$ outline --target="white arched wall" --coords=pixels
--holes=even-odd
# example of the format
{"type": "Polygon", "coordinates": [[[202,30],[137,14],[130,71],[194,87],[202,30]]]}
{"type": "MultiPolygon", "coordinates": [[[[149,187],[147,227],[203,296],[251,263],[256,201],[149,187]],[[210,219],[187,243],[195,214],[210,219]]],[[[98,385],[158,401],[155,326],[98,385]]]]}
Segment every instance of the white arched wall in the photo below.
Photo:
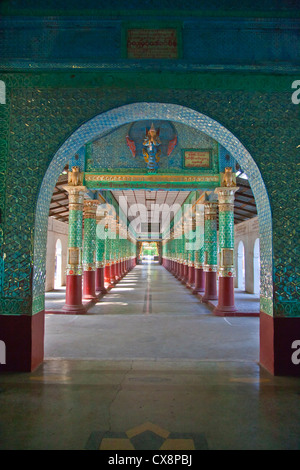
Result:
{"type": "Polygon", "coordinates": [[[253,253],[253,269],[254,279],[253,283],[254,285],[253,289],[255,294],[259,294],[260,292],[260,241],[258,237],[254,242],[253,253]]]}
{"type": "Polygon", "coordinates": [[[47,244],[46,261],[46,272],[45,291],[47,292],[53,290],[55,287],[54,283],[55,269],[55,261],[57,241],[60,240],[62,248],[61,267],[61,274],[62,272],[61,280],[61,284],[65,286],[66,278],[65,273],[67,261],[68,235],[68,224],[59,221],[52,217],[48,217],[48,222],[47,244]]]}
{"type": "Polygon", "coordinates": [[[241,241],[244,245],[245,255],[245,291],[249,293],[255,293],[254,288],[254,266],[253,262],[254,254],[254,248],[255,240],[259,238],[258,218],[256,217],[235,225],[235,255],[237,274],[236,280],[235,287],[238,287],[238,250],[239,244],[241,241]]]}
{"type": "Polygon", "coordinates": [[[241,239],[238,244],[237,257],[237,271],[236,269],[237,275],[238,284],[237,286],[240,290],[244,291],[245,289],[245,248],[244,243],[241,239]]]}
{"type": "MultiPolygon", "coordinates": [[[[46,237],[47,220],[51,197],[58,177],[69,160],[84,144],[100,137],[107,132],[127,123],[148,119],[160,119],[183,123],[205,133],[220,143],[228,151],[247,174],[256,201],[259,218],[261,216],[260,230],[261,250],[261,280],[272,279],[272,236],[272,220],[269,200],[267,192],[259,170],[255,162],[245,147],[229,130],[213,119],[194,110],[180,105],[161,103],[134,103],[119,107],[98,115],[80,126],[63,144],[54,156],[44,176],[40,190],[36,208],[34,247],[33,298],[40,296],[44,291],[46,248],[43,241],[46,237]]],[[[261,282],[261,296],[267,299],[272,306],[273,298],[272,285],[261,282]]]]}

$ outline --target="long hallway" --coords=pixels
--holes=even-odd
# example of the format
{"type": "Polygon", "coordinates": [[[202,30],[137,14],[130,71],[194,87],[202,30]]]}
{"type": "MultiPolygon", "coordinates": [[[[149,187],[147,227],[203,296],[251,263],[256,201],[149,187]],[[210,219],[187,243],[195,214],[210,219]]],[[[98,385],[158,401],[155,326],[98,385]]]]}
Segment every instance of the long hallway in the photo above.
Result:
{"type": "Polygon", "coordinates": [[[105,359],[109,360],[130,359],[179,359],[258,362],[259,345],[258,341],[259,329],[259,318],[222,318],[213,316],[208,307],[204,304],[159,264],[143,264],[137,266],[130,272],[93,307],[89,310],[86,316],[46,315],[46,331],[45,354],[47,358],[105,359]]]}

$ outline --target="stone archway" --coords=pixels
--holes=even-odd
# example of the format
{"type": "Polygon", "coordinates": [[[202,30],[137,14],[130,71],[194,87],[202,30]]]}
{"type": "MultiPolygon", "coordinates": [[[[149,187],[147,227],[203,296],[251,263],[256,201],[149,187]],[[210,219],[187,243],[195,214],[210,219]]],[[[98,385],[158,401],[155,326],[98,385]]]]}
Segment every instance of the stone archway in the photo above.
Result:
{"type": "Polygon", "coordinates": [[[260,172],[254,160],[240,141],[227,129],[215,120],[192,109],[180,105],[160,103],[135,103],[115,108],[98,115],[80,126],[64,143],[55,154],[43,178],[36,207],[35,224],[34,253],[33,298],[34,299],[44,294],[45,253],[46,248],[44,241],[47,229],[48,210],[53,189],[58,177],[71,155],[78,151],[85,143],[100,137],[105,133],[114,129],[124,124],[140,120],[151,119],[164,119],[188,125],[208,135],[217,141],[229,151],[247,175],[256,201],[258,213],[261,245],[261,302],[269,305],[267,313],[273,315],[273,308],[269,309],[273,301],[273,285],[267,280],[272,279],[272,236],[272,222],[270,204],[266,189],[260,172]]]}

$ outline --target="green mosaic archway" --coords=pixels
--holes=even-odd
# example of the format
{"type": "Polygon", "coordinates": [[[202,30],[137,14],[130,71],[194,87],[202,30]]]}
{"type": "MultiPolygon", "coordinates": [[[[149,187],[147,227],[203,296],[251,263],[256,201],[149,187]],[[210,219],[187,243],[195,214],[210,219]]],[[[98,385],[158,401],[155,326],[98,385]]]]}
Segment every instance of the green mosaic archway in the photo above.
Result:
{"type": "Polygon", "coordinates": [[[251,155],[239,140],[227,129],[218,122],[199,112],[183,106],[174,104],[141,102],[117,107],[109,111],[102,113],[81,125],[61,146],[54,156],[44,176],[39,193],[36,209],[34,239],[33,294],[33,314],[42,310],[44,298],[45,267],[46,249],[47,223],[50,201],[55,183],[69,158],[86,143],[100,137],[108,131],[130,122],[148,119],[164,119],[185,124],[205,133],[217,141],[226,148],[246,172],[256,201],[258,212],[261,242],[261,298],[262,310],[271,315],[273,314],[272,250],[272,225],[271,210],[268,195],[259,169],[251,155]]]}

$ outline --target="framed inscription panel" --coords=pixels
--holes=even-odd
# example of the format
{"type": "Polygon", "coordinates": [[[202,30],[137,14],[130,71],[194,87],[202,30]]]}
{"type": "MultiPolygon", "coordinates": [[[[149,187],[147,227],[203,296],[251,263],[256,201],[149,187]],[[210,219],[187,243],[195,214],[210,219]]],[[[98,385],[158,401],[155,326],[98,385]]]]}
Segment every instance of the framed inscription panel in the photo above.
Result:
{"type": "Polygon", "coordinates": [[[129,59],[176,59],[180,58],[180,45],[179,32],[178,28],[160,28],[150,27],[148,28],[128,28],[126,34],[126,57],[129,59]]]}
{"type": "Polygon", "coordinates": [[[233,249],[222,248],[221,251],[221,263],[220,261],[221,266],[225,267],[228,266],[233,266],[234,264],[234,254],[233,249]]]}
{"type": "Polygon", "coordinates": [[[68,264],[71,265],[79,265],[81,261],[81,252],[80,248],[76,247],[71,247],[69,248],[68,249],[68,264]]]}
{"type": "Polygon", "coordinates": [[[184,168],[189,169],[210,169],[211,167],[211,156],[212,152],[211,150],[191,149],[184,149],[183,152],[183,164],[184,168]]]}

